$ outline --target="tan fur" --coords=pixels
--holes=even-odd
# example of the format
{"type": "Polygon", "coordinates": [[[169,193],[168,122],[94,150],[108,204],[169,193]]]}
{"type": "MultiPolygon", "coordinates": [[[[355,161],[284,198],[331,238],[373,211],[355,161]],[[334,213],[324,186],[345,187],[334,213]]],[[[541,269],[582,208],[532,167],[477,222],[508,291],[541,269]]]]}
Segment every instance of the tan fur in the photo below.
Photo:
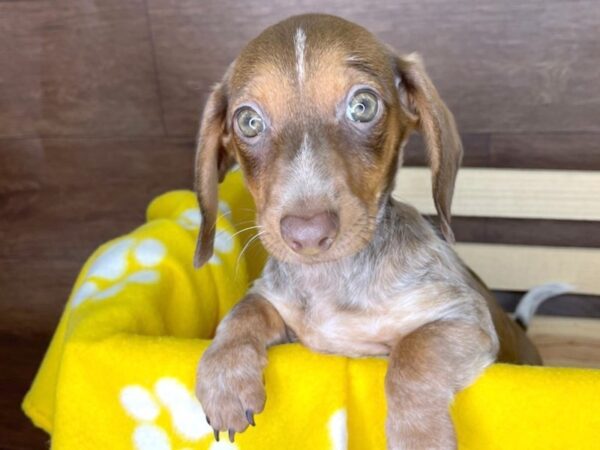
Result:
{"type": "Polygon", "coordinates": [[[390,448],[441,450],[456,449],[456,439],[448,408],[453,396],[456,392],[472,382],[476,376],[493,361],[496,344],[487,331],[475,324],[457,320],[432,322],[418,329],[398,342],[392,350],[385,384],[388,409],[395,412],[387,417],[386,428],[387,434],[398,438],[400,443],[390,443],[390,448]]]}
{"type": "Polygon", "coordinates": [[[286,327],[280,316],[268,301],[257,295],[250,294],[236,305],[218,327],[217,334],[212,344],[203,355],[198,368],[197,378],[203,382],[197,384],[196,393],[203,403],[207,418],[215,430],[229,430],[240,432],[246,429],[249,423],[246,412],[259,413],[264,409],[265,396],[262,378],[262,373],[267,361],[266,347],[288,340],[286,327]]]}
{"type": "Polygon", "coordinates": [[[260,412],[265,402],[261,377],[267,347],[279,342],[299,341],[314,350],[351,356],[390,355],[390,364],[386,380],[388,403],[387,435],[389,449],[452,449],[457,446],[447,409],[454,393],[466,386],[495,359],[519,363],[540,363],[539,356],[523,332],[500,309],[484,284],[465,267],[450,245],[453,239],[450,227],[450,206],[462,149],[454,119],[438,95],[418,56],[398,57],[361,27],[331,16],[308,15],[291,18],[266,30],[243,50],[209,100],[200,131],[197,164],[199,200],[205,217],[199,239],[197,262],[203,263],[211,256],[218,168],[227,168],[232,156],[239,162],[257,207],[257,221],[263,243],[272,257],[247,297],[220,324],[215,340],[200,362],[197,382],[199,398],[215,430],[243,431],[248,425],[247,411],[260,412]],[[395,175],[402,160],[402,149],[413,129],[423,133],[430,157],[434,198],[439,215],[443,240],[414,208],[390,199],[395,175]],[[328,251],[307,255],[292,252],[281,236],[280,221],[286,215],[315,214],[332,210],[339,218],[339,233],[328,251]],[[368,87],[379,98],[378,116],[368,124],[350,124],[344,113],[350,94],[360,87],[368,87]],[[245,104],[260,112],[266,123],[265,131],[254,140],[245,139],[235,127],[235,112],[245,104]]]}

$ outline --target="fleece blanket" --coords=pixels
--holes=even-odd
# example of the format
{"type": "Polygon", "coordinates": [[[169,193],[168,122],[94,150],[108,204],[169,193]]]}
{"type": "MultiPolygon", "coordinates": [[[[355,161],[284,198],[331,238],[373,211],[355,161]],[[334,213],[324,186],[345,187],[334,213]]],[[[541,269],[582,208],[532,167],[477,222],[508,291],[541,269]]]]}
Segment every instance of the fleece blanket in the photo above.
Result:
{"type": "MultiPolygon", "coordinates": [[[[376,450],[385,448],[384,421],[386,407],[383,389],[386,359],[354,359],[316,354],[296,344],[272,347],[265,375],[267,402],[265,411],[256,417],[256,427],[236,436],[235,444],[228,442],[224,433],[217,443],[193,392],[196,364],[209,343],[217,324],[258,275],[265,260],[264,250],[252,240],[253,205],[237,171],[227,177],[221,189],[215,255],[202,270],[193,270],[192,258],[200,217],[194,193],[183,191],[171,192],[158,197],[148,206],[146,223],[129,234],[102,245],[83,266],[45,358],[22,407],[34,423],[51,434],[51,449],[72,450],[209,450],[329,449],[376,450]]],[[[522,367],[498,364],[489,368],[474,384],[456,397],[452,410],[461,449],[496,450],[600,449],[600,371],[562,368],[522,367]]]]}

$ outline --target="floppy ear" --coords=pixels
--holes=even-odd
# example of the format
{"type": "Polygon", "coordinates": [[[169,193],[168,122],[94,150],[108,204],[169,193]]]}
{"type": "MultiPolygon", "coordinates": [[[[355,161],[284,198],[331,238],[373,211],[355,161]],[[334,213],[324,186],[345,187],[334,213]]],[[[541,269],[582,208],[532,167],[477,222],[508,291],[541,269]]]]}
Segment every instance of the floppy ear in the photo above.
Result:
{"type": "Polygon", "coordinates": [[[454,236],[450,226],[451,216],[451,205],[457,172],[461,163],[463,151],[461,142],[453,116],[444,103],[425,70],[422,60],[418,54],[414,53],[403,57],[397,57],[398,79],[398,88],[402,105],[409,118],[413,120],[416,127],[423,136],[427,149],[432,175],[433,196],[436,209],[438,213],[442,234],[448,242],[454,242],[454,236]]]}
{"type": "Polygon", "coordinates": [[[235,160],[226,147],[228,137],[226,131],[226,121],[228,102],[227,83],[225,79],[214,87],[207,101],[202,117],[196,150],[195,173],[195,187],[202,216],[201,224],[194,259],[194,267],[199,268],[209,260],[213,253],[213,248],[218,207],[218,183],[222,181],[235,160]]]}

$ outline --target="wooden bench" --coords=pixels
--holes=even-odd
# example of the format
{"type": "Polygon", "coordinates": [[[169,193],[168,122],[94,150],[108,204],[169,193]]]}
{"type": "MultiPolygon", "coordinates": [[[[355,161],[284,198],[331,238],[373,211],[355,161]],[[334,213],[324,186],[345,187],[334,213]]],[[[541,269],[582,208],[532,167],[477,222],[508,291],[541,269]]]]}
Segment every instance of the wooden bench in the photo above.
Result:
{"type": "MultiPolygon", "coordinates": [[[[574,286],[574,293],[595,296],[600,295],[600,248],[577,246],[587,242],[596,245],[600,232],[600,171],[541,170],[465,167],[459,172],[452,211],[458,252],[468,265],[475,270],[492,289],[499,291],[525,291],[536,285],[551,282],[565,282],[574,286]],[[584,236],[568,236],[570,230],[584,236]],[[557,240],[556,232],[559,228],[563,234],[557,240]]],[[[533,319],[529,332],[538,346],[547,365],[600,367],[600,318],[552,317],[540,315],[533,319]]],[[[435,215],[431,194],[431,175],[426,167],[405,167],[400,169],[394,196],[415,206],[425,215],[435,215]]]]}

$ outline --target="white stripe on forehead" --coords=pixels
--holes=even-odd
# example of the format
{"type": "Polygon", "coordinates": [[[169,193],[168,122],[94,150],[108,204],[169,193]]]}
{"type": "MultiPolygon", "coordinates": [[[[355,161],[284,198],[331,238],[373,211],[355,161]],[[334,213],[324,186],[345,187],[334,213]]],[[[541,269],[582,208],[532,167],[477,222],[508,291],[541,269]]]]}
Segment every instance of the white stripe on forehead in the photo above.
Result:
{"type": "Polygon", "coordinates": [[[310,146],[308,135],[305,133],[303,137],[303,140],[294,160],[293,166],[296,171],[300,176],[301,180],[307,175],[315,173],[313,172],[318,172],[319,167],[315,159],[310,146]]]}
{"type": "Polygon", "coordinates": [[[304,78],[305,66],[305,51],[306,35],[303,29],[299,27],[296,31],[294,38],[294,43],[296,58],[296,68],[298,83],[302,85],[304,78]]]}

